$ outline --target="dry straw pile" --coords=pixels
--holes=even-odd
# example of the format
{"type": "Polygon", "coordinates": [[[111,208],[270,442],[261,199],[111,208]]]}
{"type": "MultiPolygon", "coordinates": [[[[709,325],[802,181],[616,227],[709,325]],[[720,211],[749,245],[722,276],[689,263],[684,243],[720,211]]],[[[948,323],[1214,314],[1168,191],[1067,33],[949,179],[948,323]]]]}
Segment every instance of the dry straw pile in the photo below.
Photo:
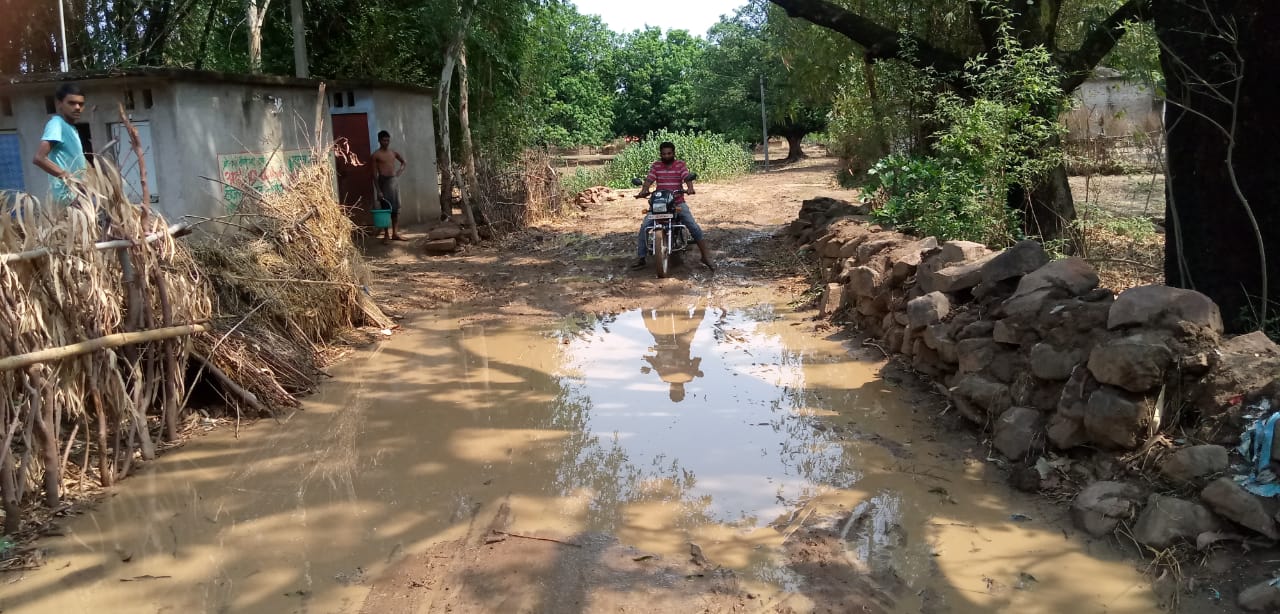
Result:
{"type": "Polygon", "coordinates": [[[155,432],[163,429],[165,439],[177,439],[191,334],[207,329],[212,313],[210,289],[163,219],[127,202],[119,175],[104,162],[75,187],[79,194],[73,207],[43,207],[26,195],[16,197],[0,220],[0,366],[0,421],[3,425],[3,443],[0,447],[0,494],[3,498],[6,533],[18,531],[23,501],[42,487],[46,506],[57,507],[69,482],[83,487],[90,476],[104,486],[127,473],[135,457],[153,458],[157,445],[155,432]]]}
{"type": "Polygon", "coordinates": [[[260,415],[297,404],[294,394],[313,388],[320,375],[320,357],[328,340],[355,326],[393,327],[366,293],[368,273],[353,240],[355,228],[335,198],[329,152],[316,152],[318,162],[300,168],[289,190],[262,195],[247,187],[240,209],[223,219],[194,221],[210,230],[177,240],[190,231],[187,223],[171,225],[160,216],[128,201],[118,172],[103,160],[76,187],[78,194],[72,207],[44,207],[26,195],[11,196],[0,216],[0,391],[0,488],[7,535],[15,533],[61,505],[64,496],[110,484],[127,474],[136,458],[150,459],[164,443],[178,441],[193,419],[185,407],[198,377],[209,381],[238,416],[245,407],[260,415]],[[32,508],[42,498],[44,509],[32,508]]]}
{"type": "Polygon", "coordinates": [[[357,229],[335,198],[333,168],[327,155],[317,154],[318,162],[298,168],[286,191],[261,194],[246,186],[240,186],[245,196],[238,210],[228,219],[218,221],[229,229],[226,233],[208,235],[192,240],[193,256],[214,287],[217,313],[242,316],[237,321],[220,321],[218,331],[200,337],[196,344],[219,349],[219,364],[231,378],[274,407],[294,405],[294,394],[311,390],[320,372],[318,362],[329,340],[342,332],[360,324],[388,328],[395,326],[368,297],[369,272],[352,238],[357,229]]]}

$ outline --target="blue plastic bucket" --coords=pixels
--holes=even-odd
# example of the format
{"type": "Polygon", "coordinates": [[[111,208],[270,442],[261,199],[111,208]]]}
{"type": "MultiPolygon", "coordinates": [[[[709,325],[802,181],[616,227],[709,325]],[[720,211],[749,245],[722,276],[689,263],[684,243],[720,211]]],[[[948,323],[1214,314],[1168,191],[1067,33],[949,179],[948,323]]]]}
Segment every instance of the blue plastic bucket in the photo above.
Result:
{"type": "Polygon", "coordinates": [[[375,209],[371,210],[374,226],[381,229],[390,228],[392,220],[392,209],[375,209]]]}

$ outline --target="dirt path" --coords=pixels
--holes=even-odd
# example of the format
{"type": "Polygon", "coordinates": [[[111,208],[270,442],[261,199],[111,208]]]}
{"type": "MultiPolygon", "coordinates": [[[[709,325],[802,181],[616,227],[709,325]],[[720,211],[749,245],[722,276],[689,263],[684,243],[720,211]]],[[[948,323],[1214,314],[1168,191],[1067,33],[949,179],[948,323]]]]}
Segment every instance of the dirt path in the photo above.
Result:
{"type": "MultiPolygon", "coordinates": [[[[371,241],[366,248],[378,280],[377,295],[392,313],[406,314],[463,301],[482,309],[538,309],[550,314],[613,312],[653,303],[653,297],[729,293],[764,282],[803,283],[795,261],[782,255],[771,235],[779,225],[790,221],[804,199],[822,196],[849,198],[851,193],[835,185],[835,160],[816,156],[780,171],[746,177],[734,183],[701,185],[698,194],[690,198],[697,221],[706,230],[720,268],[714,277],[700,267],[675,267],[672,278],[658,280],[651,270],[632,271],[627,268],[632,260],[643,207],[628,191],[618,200],[594,206],[569,219],[543,225],[513,239],[469,250],[459,255],[436,257],[416,253],[413,242],[387,246],[371,241]]],[[[686,260],[697,265],[696,248],[690,248],[686,260]]]]}
{"type": "Polygon", "coordinates": [[[955,413],[859,339],[810,319],[804,266],[774,234],[809,197],[850,197],[832,183],[834,163],[819,157],[780,171],[700,187],[692,206],[719,256],[718,272],[676,267],[671,279],[629,270],[641,209],[632,198],[618,199],[503,242],[444,257],[419,256],[412,243],[368,248],[379,279],[373,291],[404,323],[403,329],[329,369],[332,377],[297,413],[235,433],[218,431],[148,465],[94,509],[66,522],[41,544],[48,565],[0,582],[0,611],[9,612],[141,611],[410,613],[577,612],[863,612],[953,614],[988,612],[1151,612],[1162,602],[1140,570],[1105,540],[1090,540],[1072,531],[1063,505],[1013,491],[987,449],[955,413]]]}
{"type": "MultiPolygon", "coordinates": [[[[791,543],[780,548],[790,574],[808,590],[762,596],[747,589],[729,572],[700,556],[657,558],[658,566],[642,562],[655,557],[630,548],[608,533],[586,533],[534,539],[516,538],[474,527],[466,536],[402,561],[376,583],[363,612],[620,611],[790,612],[795,611],[866,612],[1075,611],[1074,589],[1058,586],[1029,608],[1008,597],[1038,581],[1031,573],[1013,571],[1000,579],[981,571],[970,589],[933,586],[909,590],[885,559],[849,559],[850,528],[857,526],[871,551],[905,542],[903,527],[882,517],[884,500],[871,500],[853,510],[825,508],[827,514],[783,524],[791,543]],[[961,598],[964,590],[986,593],[995,600],[961,598]]],[[[835,160],[816,156],[784,169],[727,183],[703,185],[690,201],[715,250],[719,268],[713,275],[697,265],[695,251],[670,279],[657,279],[651,270],[629,271],[642,206],[623,191],[616,200],[592,206],[572,219],[540,226],[524,236],[445,257],[419,256],[410,244],[367,247],[381,282],[376,291],[393,312],[407,314],[454,304],[467,312],[463,322],[498,323],[517,317],[526,323],[562,326],[565,320],[702,301],[731,308],[767,301],[800,306],[812,298],[803,265],[773,233],[792,219],[802,200],[823,196],[850,199],[854,194],[835,185],[835,160]]],[[[942,447],[931,455],[1003,482],[958,420],[935,417],[940,401],[912,383],[913,377],[890,365],[883,377],[906,385],[896,390],[919,412],[908,420],[938,433],[926,437],[942,447]]],[[[984,523],[1007,524],[1009,511],[1024,510],[1051,518],[1044,528],[1055,533],[1066,521],[1063,510],[1005,489],[996,489],[1011,500],[995,505],[995,515],[932,523],[982,535],[984,523]]],[[[1118,589],[1129,601],[1101,599],[1113,612],[1150,610],[1149,587],[1140,584],[1118,589]]],[[[1111,565],[1117,559],[1108,545],[1095,543],[1084,548],[1086,558],[1077,562],[1082,577],[1115,573],[1091,569],[1093,564],[1111,565]]],[[[909,448],[871,432],[863,435],[915,459],[909,448]]],[[[1031,556],[1046,561],[1068,556],[1052,545],[1031,556]]],[[[926,497],[955,503],[945,487],[934,485],[926,497]]],[[[822,323],[808,323],[803,328],[811,335],[829,335],[822,323]]],[[[876,353],[868,349],[860,358],[875,365],[876,353]]],[[[1137,578],[1130,568],[1122,577],[1137,578]]]]}

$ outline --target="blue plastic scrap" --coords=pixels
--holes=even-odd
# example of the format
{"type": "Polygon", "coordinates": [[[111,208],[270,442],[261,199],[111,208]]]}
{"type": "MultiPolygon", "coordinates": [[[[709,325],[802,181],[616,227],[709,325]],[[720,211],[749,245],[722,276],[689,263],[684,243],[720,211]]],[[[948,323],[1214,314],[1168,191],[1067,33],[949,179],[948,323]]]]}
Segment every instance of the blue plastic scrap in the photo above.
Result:
{"type": "Polygon", "coordinates": [[[1248,408],[1248,417],[1255,418],[1243,432],[1238,450],[1250,463],[1250,473],[1246,475],[1237,475],[1234,480],[1251,493],[1265,497],[1274,497],[1280,495],[1280,479],[1271,468],[1272,456],[1272,446],[1276,436],[1276,426],[1280,421],[1280,412],[1272,413],[1270,399],[1264,399],[1258,404],[1248,408]]]}

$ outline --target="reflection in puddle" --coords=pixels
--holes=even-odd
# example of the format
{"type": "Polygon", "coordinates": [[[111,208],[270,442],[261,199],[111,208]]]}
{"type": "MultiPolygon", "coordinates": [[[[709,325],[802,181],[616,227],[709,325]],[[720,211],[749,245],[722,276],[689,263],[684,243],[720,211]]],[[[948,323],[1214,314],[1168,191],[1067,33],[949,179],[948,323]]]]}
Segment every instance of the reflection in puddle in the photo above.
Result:
{"type": "Polygon", "coordinates": [[[837,562],[868,571],[883,586],[904,586],[894,611],[919,612],[926,589],[943,597],[950,612],[1023,611],[1151,611],[1150,597],[1134,569],[1061,534],[1058,517],[990,480],[983,464],[966,461],[932,440],[933,425],[922,421],[874,374],[874,365],[854,361],[839,344],[796,331],[801,316],[765,305],[737,312],[699,304],[687,308],[638,311],[562,323],[553,330],[523,328],[514,317],[497,324],[425,316],[408,332],[333,370],[335,379],[283,424],[265,422],[240,434],[216,433],[146,466],[92,512],[68,521],[61,536],[43,541],[49,565],[0,586],[0,609],[6,612],[154,611],[359,612],[372,582],[398,561],[439,543],[468,536],[498,513],[509,515],[511,531],[567,536],[603,532],[641,550],[673,558],[688,557],[692,541],[713,561],[736,570],[755,590],[776,596],[779,587],[803,591],[812,578],[782,555],[810,554],[797,531],[824,518],[836,518],[837,562]],[[1033,590],[991,591],[991,586],[1016,586],[1023,573],[1039,579],[1033,590]],[[1012,511],[1029,512],[1038,522],[1011,523],[1012,511]],[[164,579],[121,583],[144,575],[164,579]]]}
{"type": "Polygon", "coordinates": [[[592,505],[600,529],[617,530],[617,521],[608,517],[628,503],[658,497],[683,502],[686,522],[719,522],[754,528],[769,524],[826,487],[844,487],[858,478],[857,468],[844,464],[844,450],[831,430],[817,430],[807,424],[809,400],[822,392],[805,387],[805,356],[788,348],[781,338],[762,330],[764,323],[738,312],[697,307],[686,310],[650,310],[629,312],[574,339],[567,347],[564,412],[590,405],[581,434],[591,438],[575,461],[564,463],[560,483],[566,493],[585,486],[597,494],[592,505]]]}

